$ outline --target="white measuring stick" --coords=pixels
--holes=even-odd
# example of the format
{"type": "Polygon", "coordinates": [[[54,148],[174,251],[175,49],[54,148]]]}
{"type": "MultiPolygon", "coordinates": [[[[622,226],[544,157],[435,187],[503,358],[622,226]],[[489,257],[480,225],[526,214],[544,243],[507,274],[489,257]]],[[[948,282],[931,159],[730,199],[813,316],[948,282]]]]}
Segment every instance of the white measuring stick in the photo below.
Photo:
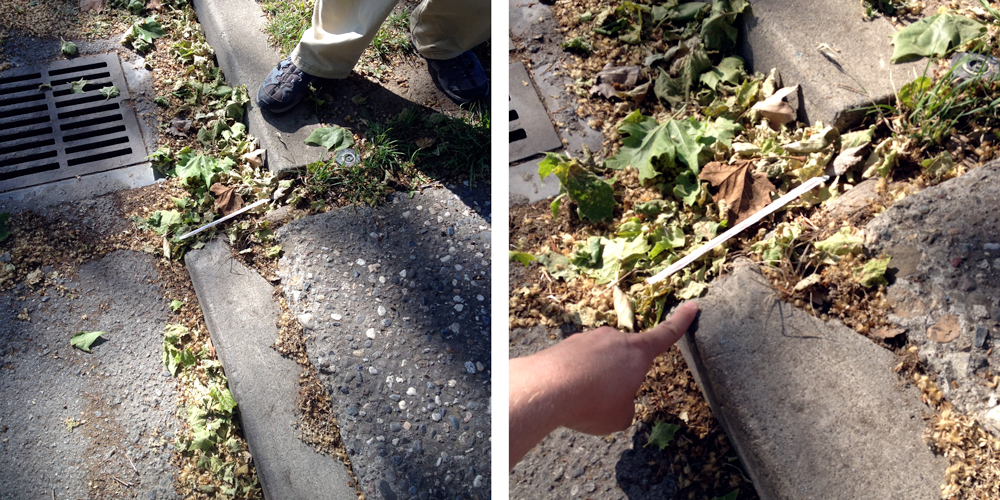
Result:
{"type": "Polygon", "coordinates": [[[263,199],[219,219],[215,221],[183,235],[178,239],[182,240],[199,233],[205,230],[228,220],[272,200],[269,199],[263,199]]]}
{"type": "Polygon", "coordinates": [[[682,269],[714,248],[785,205],[829,179],[829,176],[825,175],[811,179],[784,195],[750,217],[707,243],[654,276],[647,278],[646,283],[654,284],[668,277],[674,273],[682,269]]]}

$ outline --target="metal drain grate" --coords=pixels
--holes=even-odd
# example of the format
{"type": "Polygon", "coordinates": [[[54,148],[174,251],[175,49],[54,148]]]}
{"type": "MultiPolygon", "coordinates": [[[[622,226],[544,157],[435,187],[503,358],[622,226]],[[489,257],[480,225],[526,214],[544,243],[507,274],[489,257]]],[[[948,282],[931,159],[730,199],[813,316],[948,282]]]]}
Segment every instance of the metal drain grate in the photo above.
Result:
{"type": "Polygon", "coordinates": [[[523,64],[518,62],[510,64],[509,97],[509,162],[514,162],[543,152],[561,148],[562,143],[549,117],[532,84],[529,76],[523,64]]]}
{"type": "Polygon", "coordinates": [[[58,61],[48,65],[17,68],[0,73],[0,192],[62,180],[81,175],[101,172],[143,162],[147,153],[117,54],[112,53],[58,61]],[[120,95],[106,100],[98,91],[111,84],[119,89],[120,95]],[[88,81],[83,93],[71,93],[70,84],[81,79],[88,81]],[[41,90],[40,85],[49,84],[51,89],[41,90]]]}

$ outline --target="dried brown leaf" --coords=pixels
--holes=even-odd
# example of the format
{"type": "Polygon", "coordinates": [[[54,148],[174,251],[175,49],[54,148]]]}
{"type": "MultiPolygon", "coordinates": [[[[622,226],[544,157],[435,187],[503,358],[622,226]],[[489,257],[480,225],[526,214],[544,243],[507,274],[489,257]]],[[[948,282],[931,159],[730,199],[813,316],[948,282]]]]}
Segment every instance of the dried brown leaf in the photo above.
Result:
{"type": "Polygon", "coordinates": [[[154,10],[158,12],[162,12],[162,4],[160,0],[148,0],[145,8],[148,10],[154,10]]]}
{"type": "Polygon", "coordinates": [[[259,148],[242,155],[241,158],[247,160],[252,167],[257,168],[262,166],[266,158],[266,149],[259,148]]]}
{"type": "Polygon", "coordinates": [[[724,200],[730,208],[730,225],[735,225],[768,205],[771,201],[770,193],[776,190],[775,186],[767,179],[766,174],[759,172],[751,172],[750,168],[754,162],[750,160],[742,160],[732,164],[717,162],[710,162],[703,167],[699,175],[699,179],[707,181],[714,187],[720,188],[713,198],[716,203],[724,200]]]}
{"type": "Polygon", "coordinates": [[[763,101],[757,103],[750,109],[757,110],[765,119],[766,117],[772,129],[776,129],[785,124],[794,121],[796,117],[796,112],[788,103],[784,101],[784,98],[798,90],[798,85],[791,87],[787,87],[777,90],[774,94],[763,101]]]}
{"type": "Polygon", "coordinates": [[[243,205],[242,197],[235,191],[235,186],[231,187],[227,187],[218,182],[211,185],[210,192],[216,196],[215,208],[224,216],[241,209],[243,205]]]}
{"type": "Polygon", "coordinates": [[[170,126],[164,131],[168,134],[179,137],[187,137],[193,125],[190,119],[174,118],[169,123],[170,126]]]}
{"type": "Polygon", "coordinates": [[[928,329],[927,334],[928,338],[939,343],[947,343],[957,338],[960,332],[958,318],[953,315],[946,315],[928,329]]]}
{"type": "Polygon", "coordinates": [[[905,333],[905,329],[897,328],[890,328],[882,327],[884,328],[879,328],[873,331],[873,335],[879,338],[886,339],[893,338],[903,333],[905,333]]]}
{"type": "Polygon", "coordinates": [[[609,63],[595,76],[595,84],[590,90],[590,95],[601,95],[606,98],[619,97],[618,91],[628,91],[636,87],[641,69],[637,66],[614,66],[609,63]]]}
{"type": "Polygon", "coordinates": [[[617,327],[619,330],[630,331],[635,331],[634,324],[634,314],[630,300],[626,294],[616,285],[613,291],[614,308],[618,318],[617,327]]]}

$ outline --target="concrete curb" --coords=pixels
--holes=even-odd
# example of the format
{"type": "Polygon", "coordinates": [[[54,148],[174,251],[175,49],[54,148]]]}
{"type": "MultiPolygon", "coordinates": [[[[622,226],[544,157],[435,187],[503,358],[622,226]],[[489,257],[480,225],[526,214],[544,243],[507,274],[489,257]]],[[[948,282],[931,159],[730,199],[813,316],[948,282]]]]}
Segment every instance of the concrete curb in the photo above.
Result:
{"type": "Polygon", "coordinates": [[[307,146],[304,141],[313,130],[319,127],[318,118],[304,106],[298,106],[289,112],[279,115],[262,112],[256,104],[256,93],[260,83],[282,58],[279,52],[268,44],[265,32],[266,18],[255,0],[194,0],[194,5],[208,42],[214,48],[219,64],[231,85],[246,85],[252,101],[247,107],[248,131],[259,139],[261,147],[268,151],[267,165],[271,171],[277,173],[302,167],[320,157],[318,149],[307,146]]]}
{"type": "Polygon", "coordinates": [[[865,112],[854,109],[889,101],[899,87],[922,74],[927,63],[926,59],[903,64],[889,64],[893,49],[888,38],[896,30],[884,17],[864,22],[862,5],[852,0],[831,0],[826,2],[777,0],[754,0],[751,13],[740,16],[738,51],[751,70],[766,73],[777,67],[785,86],[800,85],[798,120],[812,124],[819,121],[843,130],[860,120],[865,112]],[[817,47],[824,43],[839,52],[829,52],[834,58],[825,57],[817,47]]]}
{"type": "Polygon", "coordinates": [[[831,498],[938,499],[948,460],[934,455],[922,438],[926,426],[922,415],[929,410],[920,403],[918,391],[912,386],[904,387],[892,370],[896,356],[837,322],[825,323],[781,301],[753,265],[741,265],[699,302],[700,318],[678,345],[698,384],[737,451],[761,499],[778,498],[814,499],[831,498]]]}
{"type": "Polygon", "coordinates": [[[232,259],[230,247],[220,238],[201,249],[187,252],[185,260],[216,351],[228,377],[230,389],[237,403],[244,434],[248,442],[265,498],[276,499],[318,499],[357,500],[357,492],[348,484],[351,478],[346,466],[337,459],[320,454],[298,439],[298,432],[293,426],[297,419],[296,405],[302,368],[293,361],[283,357],[271,347],[277,339],[278,309],[272,298],[272,286],[253,270],[232,259]]]}

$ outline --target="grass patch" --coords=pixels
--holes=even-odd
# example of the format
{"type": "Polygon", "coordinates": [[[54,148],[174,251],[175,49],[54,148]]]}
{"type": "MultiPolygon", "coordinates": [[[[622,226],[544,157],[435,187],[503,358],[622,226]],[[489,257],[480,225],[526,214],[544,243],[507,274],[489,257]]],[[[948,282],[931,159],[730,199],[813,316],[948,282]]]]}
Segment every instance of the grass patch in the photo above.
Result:
{"type": "Polygon", "coordinates": [[[471,183],[488,178],[490,170],[490,116],[488,110],[478,105],[473,105],[469,112],[460,117],[453,117],[438,113],[424,115],[415,108],[407,108],[385,122],[373,124],[370,130],[386,140],[391,140],[402,155],[412,161],[421,171],[434,178],[445,178],[468,175],[471,183]]]}
{"type": "Polygon", "coordinates": [[[922,157],[927,153],[933,154],[941,150],[955,131],[961,130],[967,134],[978,133],[988,135],[1000,125],[1000,113],[996,110],[1000,102],[1000,81],[975,78],[959,81],[954,76],[955,66],[935,80],[925,75],[902,86],[894,105],[881,105],[869,109],[869,117],[879,116],[886,123],[894,136],[912,140],[918,151],[916,155],[922,157]]]}
{"type": "Polygon", "coordinates": [[[340,165],[331,157],[309,164],[306,171],[300,178],[301,186],[292,202],[296,204],[306,202],[314,209],[321,209],[327,205],[363,203],[373,205],[379,203],[384,195],[393,191],[410,191],[433,178],[441,180],[468,178],[471,185],[488,180],[490,171],[490,117],[486,110],[475,108],[460,119],[438,113],[426,114],[415,108],[406,108],[396,115],[381,121],[368,120],[369,126],[367,134],[357,143],[358,163],[340,165]]]}
{"type": "Polygon", "coordinates": [[[392,68],[397,65],[401,58],[414,52],[409,30],[409,23],[410,11],[402,6],[398,6],[383,23],[369,45],[363,53],[357,65],[356,70],[381,81],[389,77],[392,73],[392,68]]]}
{"type": "Polygon", "coordinates": [[[261,8],[269,19],[265,29],[271,43],[279,48],[283,56],[290,54],[300,40],[305,30],[311,26],[311,22],[314,0],[304,0],[289,2],[278,0],[266,0],[260,3],[261,8]]]}

